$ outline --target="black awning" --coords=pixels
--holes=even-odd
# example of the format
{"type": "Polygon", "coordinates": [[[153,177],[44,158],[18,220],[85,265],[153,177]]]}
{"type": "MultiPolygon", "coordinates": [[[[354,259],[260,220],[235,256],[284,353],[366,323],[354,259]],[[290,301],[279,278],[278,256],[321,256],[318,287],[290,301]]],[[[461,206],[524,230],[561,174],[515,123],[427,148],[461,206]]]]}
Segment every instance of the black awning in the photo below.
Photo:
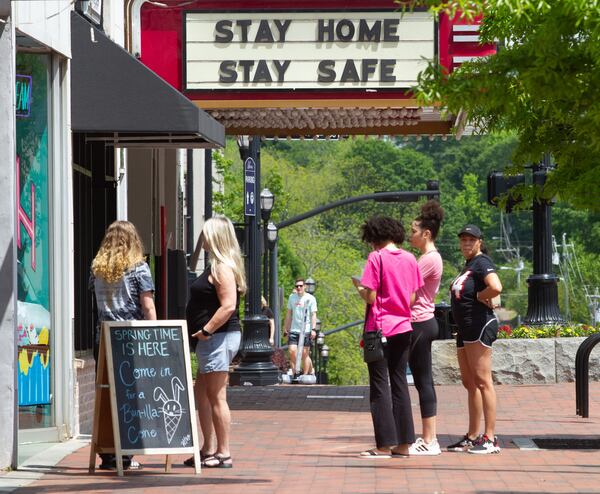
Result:
{"type": "Polygon", "coordinates": [[[190,147],[217,147],[225,145],[225,132],[223,126],[101,32],[73,11],[71,15],[72,59],[71,66],[72,118],[72,131],[94,134],[97,138],[114,141],[116,145],[127,146],[132,145],[190,147]]]}

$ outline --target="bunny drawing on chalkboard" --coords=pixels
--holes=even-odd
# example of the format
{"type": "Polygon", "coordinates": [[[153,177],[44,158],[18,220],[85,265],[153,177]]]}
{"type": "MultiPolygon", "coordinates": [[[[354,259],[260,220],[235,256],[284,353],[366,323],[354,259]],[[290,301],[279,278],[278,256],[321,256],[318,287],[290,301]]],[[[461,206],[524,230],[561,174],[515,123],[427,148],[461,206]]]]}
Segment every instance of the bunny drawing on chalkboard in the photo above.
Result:
{"type": "Polygon", "coordinates": [[[162,401],[163,404],[162,409],[168,443],[170,444],[181,420],[183,409],[179,400],[181,391],[186,390],[179,377],[173,377],[171,384],[172,384],[172,392],[173,398],[169,398],[165,392],[160,386],[155,388],[154,393],[154,401],[162,401]]]}

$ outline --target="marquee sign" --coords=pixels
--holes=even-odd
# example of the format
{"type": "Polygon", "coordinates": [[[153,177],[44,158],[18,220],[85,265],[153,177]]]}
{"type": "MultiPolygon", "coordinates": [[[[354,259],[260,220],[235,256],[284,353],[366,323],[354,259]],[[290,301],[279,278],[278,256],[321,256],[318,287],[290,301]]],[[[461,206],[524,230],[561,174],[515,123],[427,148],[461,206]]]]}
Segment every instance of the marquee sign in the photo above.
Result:
{"type": "Polygon", "coordinates": [[[433,17],[427,12],[370,11],[296,12],[218,13],[214,12],[185,12],[184,17],[184,90],[215,90],[374,89],[406,89],[416,84],[418,74],[435,55],[435,27],[433,17]]]}

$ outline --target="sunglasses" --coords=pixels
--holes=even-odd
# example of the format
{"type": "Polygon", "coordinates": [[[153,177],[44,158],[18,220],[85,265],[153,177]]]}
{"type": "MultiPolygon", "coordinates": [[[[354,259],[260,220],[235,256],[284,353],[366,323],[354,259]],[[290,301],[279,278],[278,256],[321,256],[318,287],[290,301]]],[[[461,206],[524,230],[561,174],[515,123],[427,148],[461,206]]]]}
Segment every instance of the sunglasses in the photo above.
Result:
{"type": "Polygon", "coordinates": [[[298,284],[294,286],[297,288],[301,288],[305,285],[301,284],[298,284]]]}

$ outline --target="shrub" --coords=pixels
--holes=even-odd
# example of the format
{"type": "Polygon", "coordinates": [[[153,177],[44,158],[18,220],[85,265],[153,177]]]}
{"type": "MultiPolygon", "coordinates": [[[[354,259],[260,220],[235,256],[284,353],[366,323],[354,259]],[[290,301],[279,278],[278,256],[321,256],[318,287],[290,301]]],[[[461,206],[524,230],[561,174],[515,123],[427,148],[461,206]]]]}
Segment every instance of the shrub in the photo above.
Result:
{"type": "Polygon", "coordinates": [[[273,364],[282,372],[286,373],[290,365],[289,360],[285,351],[280,348],[275,349],[271,359],[273,364]]]}
{"type": "Polygon", "coordinates": [[[596,327],[584,324],[574,324],[576,325],[564,326],[557,325],[547,326],[520,326],[512,329],[509,325],[503,325],[499,327],[498,338],[508,339],[525,338],[533,339],[540,338],[563,337],[586,337],[592,334],[600,332],[600,326],[596,327]]]}

